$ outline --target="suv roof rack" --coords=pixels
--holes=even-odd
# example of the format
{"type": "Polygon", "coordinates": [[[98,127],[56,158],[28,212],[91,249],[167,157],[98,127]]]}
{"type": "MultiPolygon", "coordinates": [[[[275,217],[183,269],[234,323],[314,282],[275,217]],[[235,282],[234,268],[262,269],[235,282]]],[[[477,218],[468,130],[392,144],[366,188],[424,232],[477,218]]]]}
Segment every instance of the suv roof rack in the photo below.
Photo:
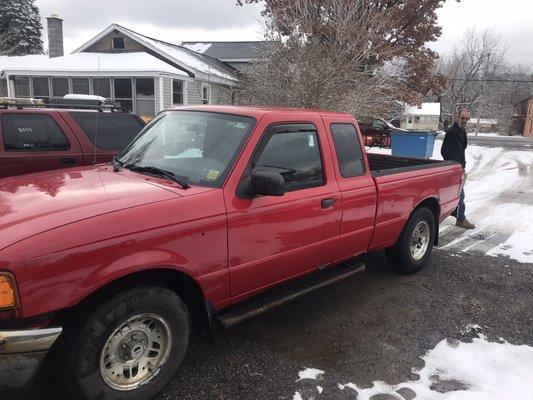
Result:
{"type": "Polygon", "coordinates": [[[117,102],[88,99],[78,99],[72,98],[66,99],[62,98],[48,99],[24,98],[16,98],[0,97],[0,108],[15,108],[19,109],[28,108],[51,108],[74,109],[95,110],[99,111],[122,112],[130,112],[122,107],[117,102]]]}

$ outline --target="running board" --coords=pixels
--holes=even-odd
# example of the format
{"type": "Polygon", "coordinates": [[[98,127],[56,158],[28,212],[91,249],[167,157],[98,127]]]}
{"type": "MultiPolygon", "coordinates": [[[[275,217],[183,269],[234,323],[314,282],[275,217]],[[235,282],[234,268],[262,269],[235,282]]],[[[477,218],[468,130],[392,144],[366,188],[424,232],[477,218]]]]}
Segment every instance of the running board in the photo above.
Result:
{"type": "Polygon", "coordinates": [[[216,316],[219,322],[226,328],[231,327],[249,318],[256,316],[286,303],[315,290],[343,280],[366,269],[363,263],[347,263],[336,267],[326,268],[278,287],[276,287],[250,299],[244,301],[224,310],[216,316]]]}

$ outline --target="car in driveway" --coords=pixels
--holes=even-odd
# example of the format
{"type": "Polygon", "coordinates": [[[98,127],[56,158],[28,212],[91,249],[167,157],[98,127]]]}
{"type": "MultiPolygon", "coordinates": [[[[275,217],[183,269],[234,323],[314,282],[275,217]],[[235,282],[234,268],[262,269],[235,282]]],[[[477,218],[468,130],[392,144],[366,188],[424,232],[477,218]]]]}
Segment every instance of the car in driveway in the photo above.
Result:
{"type": "Polygon", "coordinates": [[[85,166],[0,179],[0,390],[5,397],[21,398],[22,388],[31,386],[33,377],[52,371],[64,399],[151,399],[163,390],[178,370],[188,348],[191,336],[216,324],[228,327],[320,287],[339,281],[365,269],[356,257],[369,251],[385,250],[390,263],[402,273],[413,273],[429,263],[433,246],[438,240],[438,226],[457,206],[462,176],[462,167],[458,163],[366,154],[356,119],[348,114],[302,110],[224,106],[192,106],[161,112],[112,163],[85,166]]]}
{"type": "Polygon", "coordinates": [[[55,99],[61,104],[49,105],[42,103],[33,104],[23,99],[5,99],[0,99],[0,178],[10,176],[63,168],[108,162],[134,138],[145,126],[145,122],[135,115],[112,107],[85,106],[83,101],[68,99],[55,99]]]}
{"type": "Polygon", "coordinates": [[[365,146],[370,147],[390,148],[392,143],[391,138],[391,133],[394,131],[406,132],[407,130],[396,127],[382,118],[378,117],[361,117],[358,121],[365,146]]]}

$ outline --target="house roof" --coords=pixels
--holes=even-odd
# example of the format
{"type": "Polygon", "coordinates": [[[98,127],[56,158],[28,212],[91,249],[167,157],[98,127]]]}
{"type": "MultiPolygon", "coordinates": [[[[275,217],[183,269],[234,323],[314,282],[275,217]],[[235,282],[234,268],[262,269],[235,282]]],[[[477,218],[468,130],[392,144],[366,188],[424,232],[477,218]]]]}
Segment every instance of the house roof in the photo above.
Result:
{"type": "Polygon", "coordinates": [[[188,77],[187,73],[145,52],[119,53],[91,53],[76,53],[54,58],[50,58],[45,55],[9,56],[0,56],[0,71],[4,71],[8,73],[23,72],[30,72],[34,75],[50,75],[84,73],[100,74],[130,72],[152,72],[156,73],[161,72],[188,77]]]}
{"type": "Polygon", "coordinates": [[[182,46],[194,51],[225,61],[249,61],[258,57],[264,49],[268,46],[269,42],[267,41],[252,41],[220,42],[196,42],[188,41],[180,43],[182,46]]]}
{"type": "MultiPolygon", "coordinates": [[[[74,53],[80,53],[87,49],[110,33],[116,30],[131,38],[170,62],[189,72],[193,76],[208,80],[208,79],[228,84],[235,83],[239,80],[236,74],[236,70],[227,64],[219,60],[178,45],[154,39],[136,32],[117,24],[113,24],[74,51],[74,53]]],[[[128,53],[119,53],[122,55],[128,53]]]]}
{"type": "Polygon", "coordinates": [[[404,115],[427,116],[440,116],[440,103],[423,103],[419,106],[412,106],[406,105],[404,111],[404,115]]]}

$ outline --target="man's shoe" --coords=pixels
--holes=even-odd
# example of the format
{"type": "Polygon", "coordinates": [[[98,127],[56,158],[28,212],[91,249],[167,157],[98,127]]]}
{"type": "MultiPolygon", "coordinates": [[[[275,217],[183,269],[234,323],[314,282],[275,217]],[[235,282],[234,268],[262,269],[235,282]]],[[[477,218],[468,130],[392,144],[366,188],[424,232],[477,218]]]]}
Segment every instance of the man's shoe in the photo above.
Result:
{"type": "Polygon", "coordinates": [[[470,222],[466,219],[462,221],[457,220],[455,225],[462,228],[467,229],[474,229],[475,227],[475,225],[470,222]]]}

